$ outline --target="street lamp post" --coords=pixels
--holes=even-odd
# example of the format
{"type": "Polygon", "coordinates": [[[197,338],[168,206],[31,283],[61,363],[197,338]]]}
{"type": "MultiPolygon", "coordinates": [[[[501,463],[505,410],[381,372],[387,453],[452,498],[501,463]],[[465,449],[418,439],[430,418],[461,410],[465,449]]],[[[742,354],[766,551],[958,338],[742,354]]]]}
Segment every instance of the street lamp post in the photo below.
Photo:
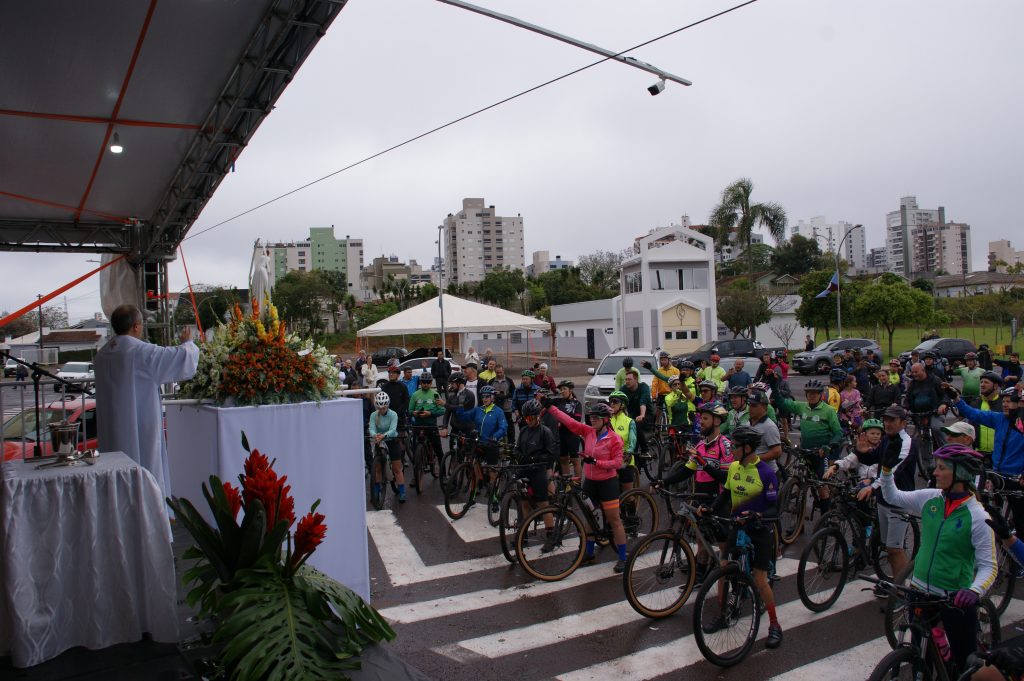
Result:
{"type": "Polygon", "coordinates": [[[439,294],[438,299],[440,311],[440,320],[442,347],[442,359],[446,359],[446,348],[444,318],[443,297],[444,292],[443,275],[442,245],[443,231],[444,225],[439,225],[438,228],[438,268],[439,294]]]}

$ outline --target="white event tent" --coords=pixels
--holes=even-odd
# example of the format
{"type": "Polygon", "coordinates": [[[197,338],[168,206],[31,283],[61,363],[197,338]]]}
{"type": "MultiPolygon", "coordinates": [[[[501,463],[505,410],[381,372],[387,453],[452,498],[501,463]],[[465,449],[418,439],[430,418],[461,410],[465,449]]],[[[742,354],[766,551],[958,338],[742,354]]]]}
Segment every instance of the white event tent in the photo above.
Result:
{"type": "MultiPolygon", "coordinates": [[[[550,322],[446,294],[443,297],[444,333],[461,333],[495,331],[550,331],[550,322]]],[[[357,336],[389,336],[406,334],[441,333],[441,310],[439,297],[427,301],[398,313],[358,331],[357,336]]]]}

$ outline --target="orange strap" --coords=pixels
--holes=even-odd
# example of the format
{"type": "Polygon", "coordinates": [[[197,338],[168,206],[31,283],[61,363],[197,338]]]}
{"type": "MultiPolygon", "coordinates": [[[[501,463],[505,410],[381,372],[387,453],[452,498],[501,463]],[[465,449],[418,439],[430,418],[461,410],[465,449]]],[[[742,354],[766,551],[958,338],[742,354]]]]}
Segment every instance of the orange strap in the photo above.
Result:
{"type": "Polygon", "coordinates": [[[200,335],[200,340],[205,339],[205,336],[201,324],[194,294],[192,288],[182,247],[179,243],[179,254],[180,254],[188,288],[191,302],[197,327],[200,335]]]}
{"type": "Polygon", "coordinates": [[[15,320],[34,309],[41,306],[92,276],[117,262],[126,258],[128,254],[123,254],[117,258],[89,272],[22,308],[8,315],[0,320],[0,327],[15,320]]]}

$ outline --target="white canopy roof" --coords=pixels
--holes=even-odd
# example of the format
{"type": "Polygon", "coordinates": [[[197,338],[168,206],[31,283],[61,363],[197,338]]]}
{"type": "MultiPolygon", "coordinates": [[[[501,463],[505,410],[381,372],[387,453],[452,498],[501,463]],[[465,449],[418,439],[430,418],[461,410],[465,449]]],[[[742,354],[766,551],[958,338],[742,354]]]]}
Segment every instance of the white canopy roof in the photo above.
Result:
{"type": "MultiPolygon", "coordinates": [[[[545,331],[550,329],[549,322],[488,305],[474,302],[447,294],[443,295],[445,332],[450,333],[515,330],[532,330],[545,331]]],[[[405,310],[358,331],[357,336],[384,336],[423,333],[441,333],[441,313],[439,298],[435,298],[405,310]]]]}

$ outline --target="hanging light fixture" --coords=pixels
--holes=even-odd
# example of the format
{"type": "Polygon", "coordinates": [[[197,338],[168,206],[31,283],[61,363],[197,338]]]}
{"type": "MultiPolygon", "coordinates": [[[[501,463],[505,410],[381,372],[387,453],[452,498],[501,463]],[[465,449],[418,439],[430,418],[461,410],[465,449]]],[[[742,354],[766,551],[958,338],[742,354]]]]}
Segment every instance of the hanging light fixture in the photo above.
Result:
{"type": "Polygon", "coordinates": [[[112,140],[109,149],[111,153],[116,154],[121,154],[123,151],[123,147],[120,142],[119,135],[117,132],[114,132],[112,140]]]}

